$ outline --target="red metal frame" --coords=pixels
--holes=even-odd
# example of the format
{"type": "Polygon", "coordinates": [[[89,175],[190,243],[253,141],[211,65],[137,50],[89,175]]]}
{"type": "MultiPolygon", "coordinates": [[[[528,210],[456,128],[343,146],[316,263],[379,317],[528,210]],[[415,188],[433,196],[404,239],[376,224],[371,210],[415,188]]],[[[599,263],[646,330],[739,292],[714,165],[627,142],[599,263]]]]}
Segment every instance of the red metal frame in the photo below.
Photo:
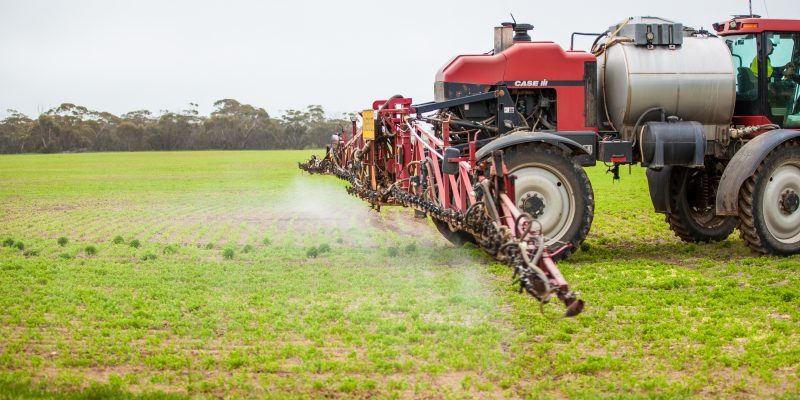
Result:
{"type": "MultiPolygon", "coordinates": [[[[375,169],[387,171],[396,185],[404,191],[422,196],[421,188],[413,185],[410,178],[418,173],[411,168],[420,168],[419,165],[429,159],[431,163],[433,185],[428,188],[430,198],[436,198],[443,207],[462,213],[466,212],[471,204],[477,202],[473,186],[484,179],[498,179],[503,190],[498,196],[498,211],[500,223],[509,228],[517,239],[522,239],[515,225],[522,212],[515,206],[513,177],[509,175],[505,164],[498,172],[493,165],[479,164],[476,155],[477,133],[468,137],[468,152],[465,156],[444,160],[444,149],[449,147],[449,120],[443,120],[441,139],[414,119],[416,112],[412,107],[412,99],[397,97],[386,100],[378,100],[371,104],[384,130],[379,134],[391,136],[390,146],[377,147],[364,140],[361,133],[353,122],[351,139],[347,140],[347,135],[343,134],[339,144],[341,156],[337,158],[340,168],[345,168],[352,159],[355,151],[362,151],[368,147],[369,152],[363,156],[366,166],[371,169],[373,178],[375,169]],[[458,163],[458,172],[454,174],[443,173],[441,165],[444,161],[458,163]]],[[[569,293],[569,286],[545,248],[537,266],[548,275],[550,285],[563,293],[569,293]]],[[[529,245],[529,250],[534,250],[533,245],[529,245]]],[[[566,246],[556,253],[565,250],[566,246]]]]}

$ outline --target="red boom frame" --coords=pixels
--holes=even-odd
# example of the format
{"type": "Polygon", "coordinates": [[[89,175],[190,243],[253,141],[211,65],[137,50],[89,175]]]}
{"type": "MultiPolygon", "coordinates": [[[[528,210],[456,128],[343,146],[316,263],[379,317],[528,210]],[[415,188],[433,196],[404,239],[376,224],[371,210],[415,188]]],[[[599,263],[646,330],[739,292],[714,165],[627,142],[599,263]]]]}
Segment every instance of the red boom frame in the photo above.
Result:
{"type": "MultiPolygon", "coordinates": [[[[376,121],[364,120],[363,126],[377,122],[375,135],[387,139],[386,146],[378,145],[377,141],[366,140],[354,119],[350,135],[343,129],[341,136],[335,136],[325,160],[330,160],[341,178],[360,159],[358,170],[369,176],[369,185],[372,195],[360,195],[378,208],[382,205],[411,205],[394,196],[376,194],[381,182],[391,181],[391,186],[411,195],[432,199],[450,215],[468,215],[471,207],[478,202],[481,195],[489,214],[503,232],[510,233],[510,244],[518,245],[523,257],[517,257],[534,270],[545,284],[520,284],[544,304],[555,294],[566,304],[568,316],[576,315],[583,310],[583,302],[574,294],[553,260],[553,256],[569,248],[570,243],[551,254],[544,245],[540,232],[533,228],[534,220],[517,208],[514,197],[514,176],[509,175],[500,151],[494,152],[490,158],[482,160],[476,159],[477,133],[469,135],[466,155],[445,158],[445,151],[449,146],[449,118],[441,122],[441,139],[415,119],[417,113],[412,104],[412,99],[397,96],[390,99],[374,101],[372,107],[376,121]],[[428,185],[419,184],[423,165],[429,165],[428,185]],[[443,163],[449,163],[450,169],[443,169],[443,163]],[[376,176],[382,174],[380,183],[376,176]]],[[[301,164],[301,168],[314,172],[319,172],[308,164],[301,164]]],[[[468,230],[463,225],[454,228],[468,230]]],[[[515,268],[515,276],[520,272],[515,268]]]]}

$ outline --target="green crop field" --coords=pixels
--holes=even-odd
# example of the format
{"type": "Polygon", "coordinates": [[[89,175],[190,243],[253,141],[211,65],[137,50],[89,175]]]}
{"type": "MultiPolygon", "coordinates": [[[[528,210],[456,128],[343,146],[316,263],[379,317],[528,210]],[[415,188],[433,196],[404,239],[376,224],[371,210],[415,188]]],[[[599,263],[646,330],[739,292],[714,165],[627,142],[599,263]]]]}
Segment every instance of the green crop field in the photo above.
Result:
{"type": "Polygon", "coordinates": [[[311,151],[75,154],[0,156],[0,398],[239,397],[302,398],[334,397],[389,398],[582,398],[611,397],[798,398],[800,394],[800,258],[754,257],[737,237],[710,246],[680,244],[650,205],[643,169],[635,168],[615,184],[600,166],[590,171],[597,201],[594,227],[582,250],[559,266],[587,303],[586,311],[575,319],[550,319],[562,310],[550,305],[543,317],[536,302],[511,288],[509,271],[474,248],[454,248],[441,239],[429,221],[416,219],[408,210],[384,208],[379,214],[345,192],[345,184],[332,177],[305,175],[295,165],[311,151]]]}

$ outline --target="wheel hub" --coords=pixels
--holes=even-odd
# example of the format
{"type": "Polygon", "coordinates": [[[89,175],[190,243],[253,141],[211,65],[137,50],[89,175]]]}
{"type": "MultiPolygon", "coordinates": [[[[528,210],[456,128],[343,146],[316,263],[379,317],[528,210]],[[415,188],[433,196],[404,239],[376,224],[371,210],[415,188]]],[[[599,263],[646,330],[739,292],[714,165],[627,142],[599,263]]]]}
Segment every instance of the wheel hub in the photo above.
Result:
{"type": "Polygon", "coordinates": [[[575,200],[571,189],[566,183],[566,179],[556,170],[550,166],[532,163],[511,171],[517,178],[515,182],[515,194],[517,207],[534,217],[541,226],[542,232],[546,239],[545,244],[549,246],[557,242],[571,226],[576,210],[574,204],[575,200]]]}
{"type": "Polygon", "coordinates": [[[800,206],[800,197],[793,189],[787,189],[782,192],[780,202],[780,207],[782,212],[787,215],[790,215],[797,211],[800,206]]]}
{"type": "Polygon", "coordinates": [[[538,193],[526,193],[522,198],[522,210],[529,214],[533,217],[536,218],[542,215],[546,206],[544,198],[538,193]]]}
{"type": "Polygon", "coordinates": [[[799,243],[800,239],[800,199],[798,195],[800,191],[800,166],[792,163],[785,163],[774,170],[763,189],[763,198],[761,209],[765,226],[770,235],[779,242],[789,244],[799,243]]]}

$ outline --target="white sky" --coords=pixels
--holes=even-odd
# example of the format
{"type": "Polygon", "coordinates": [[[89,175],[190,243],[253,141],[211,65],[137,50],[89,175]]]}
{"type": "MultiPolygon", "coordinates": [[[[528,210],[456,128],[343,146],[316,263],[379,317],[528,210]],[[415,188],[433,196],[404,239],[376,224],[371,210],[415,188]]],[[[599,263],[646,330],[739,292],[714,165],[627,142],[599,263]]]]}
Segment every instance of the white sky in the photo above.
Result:
{"type": "MultiPolygon", "coordinates": [[[[211,112],[213,101],[229,97],[264,108],[273,116],[285,110],[320,103],[330,114],[364,109],[376,99],[403,93],[419,102],[432,100],[434,72],[454,55],[485,52],[493,48],[492,27],[514,14],[518,22],[534,23],[533,40],[551,40],[568,47],[571,31],[600,32],[627,16],[654,15],[710,30],[711,23],[726,19],[731,14],[747,14],[747,0],[591,1],[486,0],[326,1],[293,0],[271,1],[163,1],[143,0],[115,1],[0,0],[0,118],[9,107],[32,116],[66,101],[117,114],[140,109],[181,111],[190,102],[199,103],[201,114],[211,112]]],[[[769,17],[800,19],[798,0],[753,0],[754,13],[769,17]]],[[[589,43],[583,39],[578,47],[586,49],[589,43]]]]}

